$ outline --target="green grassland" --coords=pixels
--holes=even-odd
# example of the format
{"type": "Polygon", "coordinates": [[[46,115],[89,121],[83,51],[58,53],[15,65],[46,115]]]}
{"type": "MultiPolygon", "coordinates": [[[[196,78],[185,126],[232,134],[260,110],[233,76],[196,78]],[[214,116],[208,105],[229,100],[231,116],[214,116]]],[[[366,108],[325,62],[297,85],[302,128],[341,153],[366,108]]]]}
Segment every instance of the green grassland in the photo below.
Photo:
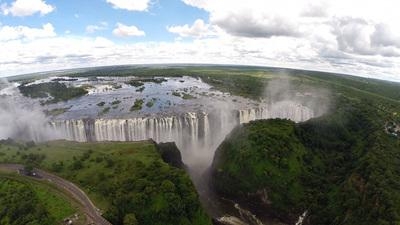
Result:
{"type": "Polygon", "coordinates": [[[79,185],[90,197],[99,208],[103,210],[105,217],[114,224],[124,224],[124,219],[134,216],[140,224],[199,224],[211,224],[210,220],[201,208],[196,191],[190,179],[184,170],[170,166],[162,160],[160,154],[157,150],[155,143],[150,141],[136,142],[81,143],[61,141],[57,141],[40,144],[26,144],[14,143],[9,140],[3,142],[0,148],[0,161],[21,163],[35,166],[55,173],[79,185]]]}

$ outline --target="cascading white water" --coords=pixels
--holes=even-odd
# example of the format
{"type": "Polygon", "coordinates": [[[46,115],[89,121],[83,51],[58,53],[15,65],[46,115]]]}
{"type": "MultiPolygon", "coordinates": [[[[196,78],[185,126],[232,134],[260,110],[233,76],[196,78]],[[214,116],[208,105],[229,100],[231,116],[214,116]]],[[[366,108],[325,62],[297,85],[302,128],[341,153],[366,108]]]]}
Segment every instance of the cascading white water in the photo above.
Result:
{"type": "Polygon", "coordinates": [[[265,107],[246,109],[237,111],[223,110],[214,111],[210,113],[200,112],[189,112],[181,115],[161,117],[152,117],[121,119],[103,119],[63,120],[51,122],[51,126],[58,132],[64,133],[65,139],[79,142],[94,141],[135,141],[151,139],[157,142],[175,142],[178,147],[182,152],[182,157],[186,164],[200,166],[205,168],[211,163],[214,151],[223,140],[228,133],[237,125],[260,119],[277,118],[285,118],[290,119],[296,122],[304,121],[314,117],[314,112],[305,106],[288,101],[281,102],[265,107]]]}
{"type": "Polygon", "coordinates": [[[306,211],[301,215],[299,216],[298,221],[294,224],[297,225],[302,225],[304,221],[304,219],[305,219],[307,215],[307,211],[306,211]]]}
{"type": "Polygon", "coordinates": [[[62,134],[66,140],[69,140],[81,142],[85,142],[88,140],[86,135],[84,121],[82,120],[66,120],[62,121],[54,121],[50,122],[50,126],[54,129],[54,131],[58,132],[62,134]]]}
{"type": "Polygon", "coordinates": [[[252,108],[251,109],[239,110],[239,120],[240,124],[249,122],[254,120],[274,118],[286,118],[294,121],[295,122],[299,122],[308,120],[316,116],[315,115],[314,111],[307,107],[297,103],[289,101],[281,101],[266,107],[252,108]]]}
{"type": "Polygon", "coordinates": [[[240,205],[236,203],[234,203],[234,207],[238,212],[240,216],[240,218],[234,216],[226,215],[221,217],[217,219],[220,223],[228,225],[264,225],[261,220],[256,217],[257,216],[253,214],[249,211],[240,207],[240,205]]]}
{"type": "Polygon", "coordinates": [[[179,116],[159,117],[120,119],[105,119],[83,120],[64,120],[52,121],[50,124],[53,129],[64,134],[64,138],[68,140],[81,142],[92,141],[135,141],[151,139],[157,142],[175,142],[179,148],[184,150],[182,153],[184,159],[190,153],[191,155],[196,154],[196,150],[201,149],[206,149],[213,145],[212,135],[210,133],[209,114],[201,112],[197,113],[191,112],[179,116]]]}

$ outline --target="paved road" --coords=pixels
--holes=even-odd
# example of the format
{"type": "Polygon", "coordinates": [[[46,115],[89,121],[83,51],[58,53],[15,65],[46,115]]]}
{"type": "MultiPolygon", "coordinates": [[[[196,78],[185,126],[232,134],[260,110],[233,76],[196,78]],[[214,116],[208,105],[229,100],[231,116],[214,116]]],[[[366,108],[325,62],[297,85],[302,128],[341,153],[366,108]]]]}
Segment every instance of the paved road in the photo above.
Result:
{"type": "MultiPolygon", "coordinates": [[[[36,168],[32,171],[36,173],[35,179],[46,180],[54,184],[58,187],[66,191],[76,200],[82,205],[84,210],[88,217],[92,220],[94,224],[99,225],[113,225],[102,217],[98,209],[94,205],[85,193],[78,187],[75,184],[53,174],[52,174],[36,168]]],[[[24,168],[24,166],[19,164],[0,164],[0,169],[11,171],[15,171],[18,172],[19,170],[24,168]]]]}

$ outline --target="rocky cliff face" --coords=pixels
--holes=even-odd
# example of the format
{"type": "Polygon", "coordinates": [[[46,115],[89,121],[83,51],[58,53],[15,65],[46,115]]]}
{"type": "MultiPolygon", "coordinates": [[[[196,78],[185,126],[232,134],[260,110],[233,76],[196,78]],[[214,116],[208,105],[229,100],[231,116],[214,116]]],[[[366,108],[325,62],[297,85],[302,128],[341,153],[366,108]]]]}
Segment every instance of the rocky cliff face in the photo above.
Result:
{"type": "Polygon", "coordinates": [[[183,163],[181,154],[179,150],[174,142],[170,142],[166,143],[160,143],[156,144],[156,147],[162,158],[164,162],[165,162],[174,167],[180,168],[181,169],[185,169],[186,165],[185,167],[184,163],[183,163]]]}

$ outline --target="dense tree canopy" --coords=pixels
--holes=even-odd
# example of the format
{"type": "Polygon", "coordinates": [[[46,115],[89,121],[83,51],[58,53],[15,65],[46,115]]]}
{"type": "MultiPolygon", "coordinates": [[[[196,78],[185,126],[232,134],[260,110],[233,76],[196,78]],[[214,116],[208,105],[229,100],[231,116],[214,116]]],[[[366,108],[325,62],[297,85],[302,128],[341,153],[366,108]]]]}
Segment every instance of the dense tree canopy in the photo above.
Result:
{"type": "Polygon", "coordinates": [[[7,225],[51,225],[56,224],[55,219],[50,216],[47,210],[38,199],[33,190],[29,185],[16,181],[5,178],[0,178],[0,224],[7,225]]]}
{"type": "Polygon", "coordinates": [[[278,216],[287,221],[292,221],[304,211],[308,210],[307,224],[368,224],[372,225],[381,224],[398,224],[400,220],[400,155],[400,140],[384,132],[383,122],[376,109],[365,103],[341,102],[340,107],[333,113],[298,124],[285,120],[278,119],[252,122],[247,125],[236,128],[218,149],[213,165],[213,183],[219,193],[227,196],[234,197],[236,193],[245,198],[250,193],[260,193],[260,190],[266,190],[269,203],[278,216]]]}

